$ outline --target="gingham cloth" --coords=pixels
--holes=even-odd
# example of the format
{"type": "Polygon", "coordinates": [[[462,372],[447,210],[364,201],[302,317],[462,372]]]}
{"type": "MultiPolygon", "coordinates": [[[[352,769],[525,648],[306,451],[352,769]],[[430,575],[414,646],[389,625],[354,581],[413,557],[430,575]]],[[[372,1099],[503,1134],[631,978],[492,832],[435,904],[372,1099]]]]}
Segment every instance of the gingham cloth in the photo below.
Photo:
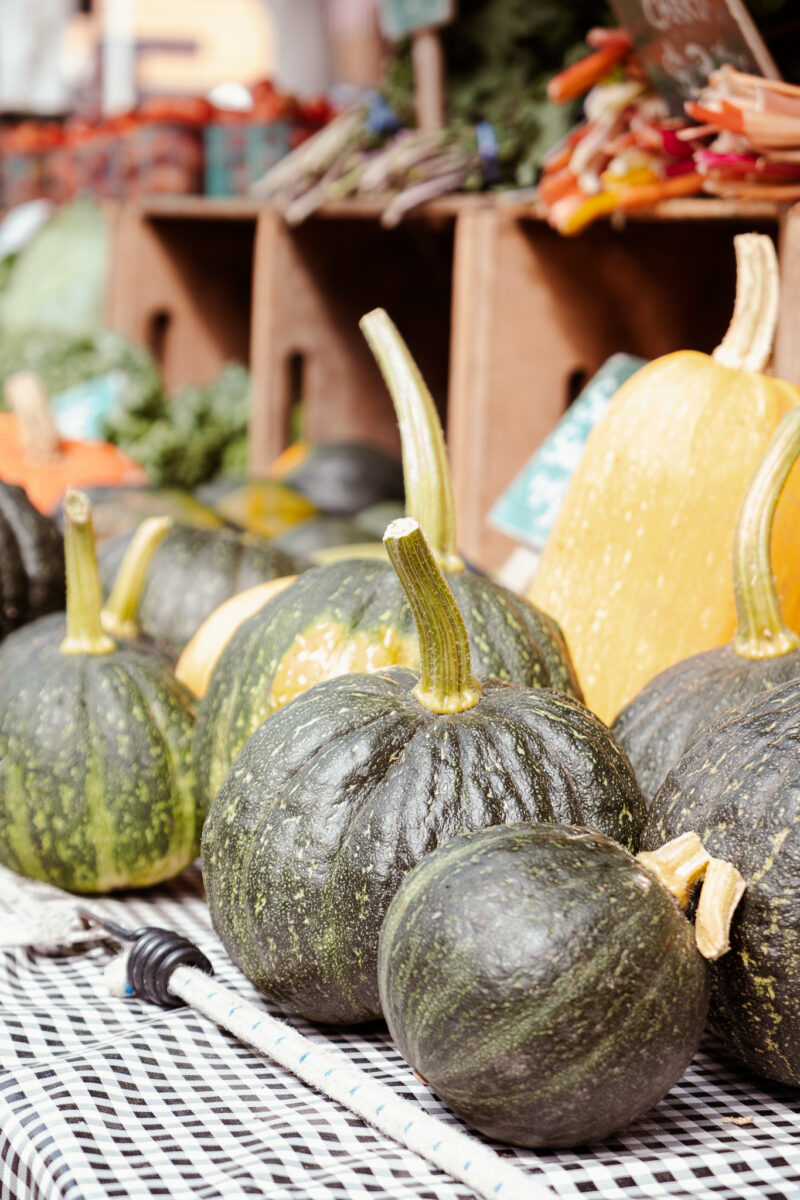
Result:
{"type": "MultiPolygon", "coordinates": [[[[469,1191],[189,1009],[165,1010],[109,996],[103,973],[111,952],[97,945],[88,951],[54,956],[20,949],[0,953],[0,1200],[105,1200],[110,1197],[222,1200],[261,1196],[273,1200],[471,1200],[469,1191]]],[[[746,1076],[709,1040],[683,1079],[657,1108],[613,1140],[584,1150],[540,1153],[496,1147],[543,1180],[563,1200],[602,1196],[611,1200],[691,1196],[697,1200],[800,1200],[800,1094],[746,1076]]],[[[219,979],[258,1004],[264,1002],[230,962],[210,926],[198,869],[194,868],[170,885],[102,904],[102,912],[130,926],[159,925],[185,933],[210,957],[219,979]]],[[[322,1030],[299,1020],[294,1025],[311,1038],[332,1041],[353,1064],[443,1120],[464,1126],[413,1077],[380,1024],[350,1032],[322,1030]]]]}

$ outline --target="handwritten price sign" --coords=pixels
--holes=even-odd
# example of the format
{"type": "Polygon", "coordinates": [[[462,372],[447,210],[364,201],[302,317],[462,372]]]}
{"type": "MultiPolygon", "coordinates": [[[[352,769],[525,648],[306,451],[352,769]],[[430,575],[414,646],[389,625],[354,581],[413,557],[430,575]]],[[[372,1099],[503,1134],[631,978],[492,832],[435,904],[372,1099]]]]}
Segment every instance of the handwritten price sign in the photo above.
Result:
{"type": "Polygon", "coordinates": [[[381,28],[385,36],[393,40],[405,37],[419,30],[449,24],[455,18],[455,0],[381,0],[380,15],[381,28]]]}
{"type": "Polygon", "coordinates": [[[741,0],[610,0],[620,24],[627,29],[654,85],[676,114],[683,112],[683,103],[704,86],[711,72],[720,65],[728,63],[741,70],[774,78],[779,78],[777,68],[741,0]]]}

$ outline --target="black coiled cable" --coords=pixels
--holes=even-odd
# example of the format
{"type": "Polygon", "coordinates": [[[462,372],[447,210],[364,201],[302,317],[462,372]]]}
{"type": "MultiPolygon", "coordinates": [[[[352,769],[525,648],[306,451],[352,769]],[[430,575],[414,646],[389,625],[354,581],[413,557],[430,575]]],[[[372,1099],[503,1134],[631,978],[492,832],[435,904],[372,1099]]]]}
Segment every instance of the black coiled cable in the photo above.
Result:
{"type": "Polygon", "coordinates": [[[185,1002],[168,990],[169,980],[174,970],[179,966],[195,967],[208,974],[213,974],[211,964],[205,955],[191,941],[180,934],[155,927],[147,927],[137,931],[136,939],[128,957],[127,968],[128,981],[134,992],[140,998],[166,1008],[181,1006],[185,1002]]]}
{"type": "Polygon", "coordinates": [[[209,975],[213,974],[211,963],[198,947],[183,935],[156,927],[146,927],[133,931],[98,916],[83,908],[79,912],[84,921],[105,928],[115,940],[133,942],[127,963],[127,976],[129,985],[135,995],[142,999],[166,1008],[179,1007],[185,1002],[169,991],[168,986],[173,971],[180,966],[194,967],[209,975]]]}

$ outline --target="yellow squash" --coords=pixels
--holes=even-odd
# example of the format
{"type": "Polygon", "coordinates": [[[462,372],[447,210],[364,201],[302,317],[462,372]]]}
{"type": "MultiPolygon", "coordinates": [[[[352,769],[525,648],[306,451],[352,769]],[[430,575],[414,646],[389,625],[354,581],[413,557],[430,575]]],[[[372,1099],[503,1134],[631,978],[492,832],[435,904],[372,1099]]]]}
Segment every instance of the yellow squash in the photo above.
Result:
{"type": "MultiPolygon", "coordinates": [[[[712,356],[685,350],[659,358],[641,369],[622,386],[589,438],[531,585],[529,599],[553,615],[563,627],[589,706],[607,722],[657,673],[687,656],[730,642],[736,630],[735,606],[729,578],[733,536],[740,504],[771,436],[785,412],[800,403],[799,388],[762,373],[770,357],[778,310],[778,273],[774,246],[766,235],[748,234],[736,237],[737,295],[731,329],[712,356]]],[[[789,627],[800,630],[800,466],[794,467],[781,498],[773,527],[772,560],[784,615],[789,627]]]]}

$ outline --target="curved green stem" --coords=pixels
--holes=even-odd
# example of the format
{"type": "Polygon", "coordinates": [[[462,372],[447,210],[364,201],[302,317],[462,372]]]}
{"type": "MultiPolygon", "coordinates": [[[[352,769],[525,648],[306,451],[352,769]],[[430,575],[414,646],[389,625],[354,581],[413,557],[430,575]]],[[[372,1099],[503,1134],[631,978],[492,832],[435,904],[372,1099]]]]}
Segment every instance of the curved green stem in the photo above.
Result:
{"type": "Polygon", "coordinates": [[[384,536],[387,552],[406,594],[416,622],[420,646],[421,680],[413,694],[426,709],[437,713],[456,713],[474,707],[481,698],[481,683],[472,675],[468,634],[455,599],[417,521],[412,518],[399,518],[389,525],[384,536]]]}
{"type": "Polygon", "coordinates": [[[722,342],[713,353],[713,358],[724,365],[737,369],[760,372],[765,369],[771,356],[778,318],[779,298],[779,275],[777,255],[771,238],[764,234],[749,233],[737,235],[734,239],[737,270],[734,311],[730,325],[722,342]]]}
{"type": "Polygon", "coordinates": [[[137,616],[141,595],[153,555],[163,539],[173,524],[172,517],[150,517],[140,523],[126,551],[116,576],[108,599],[101,613],[102,627],[110,636],[121,639],[132,639],[140,633],[137,616]]]}
{"type": "Polygon", "coordinates": [[[115,642],[103,632],[100,616],[102,601],[102,594],[95,551],[91,508],[88,498],[81,492],[69,490],[63,502],[67,593],[66,614],[66,636],[60,647],[61,653],[101,655],[115,650],[115,642]]]}
{"type": "Polygon", "coordinates": [[[800,407],[787,413],[777,427],[751,482],[740,510],[733,541],[733,578],[737,617],[737,631],[733,644],[735,652],[743,658],[763,659],[785,655],[798,647],[800,639],[784,622],[772,571],[771,554],[771,537],[774,516],[778,501],[789,474],[800,452],[800,407]]]}
{"type": "Polygon", "coordinates": [[[437,559],[444,569],[452,572],[464,570],[464,563],[456,551],[454,503],[444,435],[433,400],[419,370],[397,328],[383,309],[376,309],[361,318],[360,327],[378,364],[392,398],[400,429],[406,496],[406,514],[419,522],[437,559]]]}

